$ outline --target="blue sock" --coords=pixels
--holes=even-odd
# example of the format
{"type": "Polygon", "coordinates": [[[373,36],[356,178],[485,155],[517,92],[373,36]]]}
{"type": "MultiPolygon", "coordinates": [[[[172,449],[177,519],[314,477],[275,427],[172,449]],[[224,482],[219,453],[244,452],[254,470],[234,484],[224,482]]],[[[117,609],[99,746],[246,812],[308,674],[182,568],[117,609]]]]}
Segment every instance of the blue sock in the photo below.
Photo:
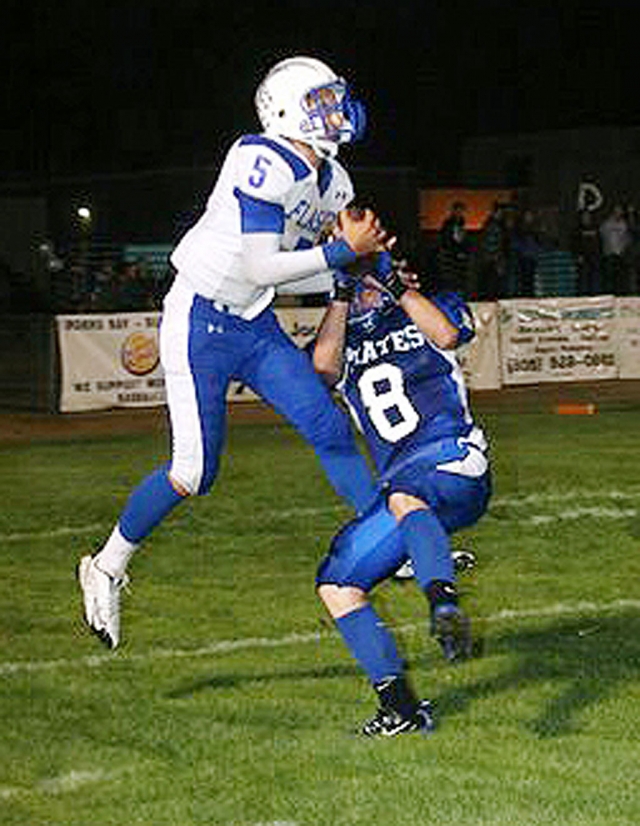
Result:
{"type": "Polygon", "coordinates": [[[338,629],[351,653],[365,672],[372,684],[376,685],[386,678],[404,673],[404,661],[400,655],[393,636],[371,605],[367,604],[335,620],[338,629]]]}
{"type": "Polygon", "coordinates": [[[131,494],[120,516],[119,523],[120,533],[130,542],[137,544],[147,537],[169,512],[185,498],[179,494],[171,484],[168,476],[167,467],[163,466],[145,478],[131,494]]]}
{"type": "Polygon", "coordinates": [[[424,590],[432,580],[441,580],[453,582],[455,578],[453,559],[451,553],[450,539],[437,517],[431,510],[421,509],[411,512],[400,521],[399,525],[405,545],[412,562],[416,579],[424,590]]]}

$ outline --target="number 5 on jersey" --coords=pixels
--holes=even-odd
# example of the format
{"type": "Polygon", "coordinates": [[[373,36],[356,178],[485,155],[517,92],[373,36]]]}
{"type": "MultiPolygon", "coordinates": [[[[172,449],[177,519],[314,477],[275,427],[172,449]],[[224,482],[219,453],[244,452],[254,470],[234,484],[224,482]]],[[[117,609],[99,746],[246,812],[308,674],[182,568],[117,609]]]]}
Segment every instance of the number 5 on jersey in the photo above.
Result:
{"type": "Polygon", "coordinates": [[[250,185],[255,188],[260,188],[263,184],[272,161],[268,158],[262,155],[258,155],[255,160],[253,168],[248,180],[250,185]]]}

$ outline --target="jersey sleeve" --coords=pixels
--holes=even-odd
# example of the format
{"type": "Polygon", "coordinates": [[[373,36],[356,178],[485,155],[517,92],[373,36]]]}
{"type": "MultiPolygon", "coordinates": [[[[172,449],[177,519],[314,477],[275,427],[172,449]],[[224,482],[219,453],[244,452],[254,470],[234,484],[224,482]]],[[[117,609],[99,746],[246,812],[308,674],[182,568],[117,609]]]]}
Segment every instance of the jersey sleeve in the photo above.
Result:
{"type": "Polygon", "coordinates": [[[285,226],[285,204],[293,185],[314,173],[309,165],[296,154],[280,144],[263,135],[247,135],[240,141],[234,194],[239,204],[244,272],[252,282],[260,286],[277,285],[317,274],[352,261],[357,256],[344,241],[334,241],[317,247],[283,250],[281,244],[285,226]]]}
{"type": "Polygon", "coordinates": [[[475,337],[475,320],[471,309],[462,298],[459,294],[452,292],[430,295],[429,298],[458,330],[458,345],[466,344],[475,337]]]}
{"type": "Polygon", "coordinates": [[[251,141],[245,138],[240,145],[234,192],[240,207],[242,233],[265,232],[282,233],[284,225],[284,203],[286,195],[295,181],[295,171],[287,160],[269,144],[258,140],[256,135],[256,141],[251,141]]]}

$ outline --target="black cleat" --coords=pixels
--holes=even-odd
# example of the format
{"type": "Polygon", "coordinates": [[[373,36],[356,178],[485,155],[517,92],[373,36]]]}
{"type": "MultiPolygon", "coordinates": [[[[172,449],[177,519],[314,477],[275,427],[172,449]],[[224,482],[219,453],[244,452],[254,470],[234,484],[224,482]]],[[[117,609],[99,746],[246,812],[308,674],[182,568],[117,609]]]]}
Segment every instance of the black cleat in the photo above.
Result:
{"type": "Polygon", "coordinates": [[[361,728],[361,733],[368,737],[391,737],[406,733],[419,732],[424,735],[429,734],[435,727],[431,704],[426,700],[421,700],[410,715],[403,715],[399,712],[390,708],[380,707],[373,718],[367,721],[361,728]]]}
{"type": "Polygon", "coordinates": [[[467,549],[461,549],[452,551],[452,556],[454,564],[454,568],[456,575],[470,571],[477,565],[477,558],[475,553],[467,549]]]}

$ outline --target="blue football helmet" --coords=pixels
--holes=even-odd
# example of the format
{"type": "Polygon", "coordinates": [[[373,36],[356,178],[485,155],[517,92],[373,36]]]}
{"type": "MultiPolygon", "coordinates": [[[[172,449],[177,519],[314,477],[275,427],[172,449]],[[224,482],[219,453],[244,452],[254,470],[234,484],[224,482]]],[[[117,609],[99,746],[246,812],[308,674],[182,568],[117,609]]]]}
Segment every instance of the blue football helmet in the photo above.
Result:
{"type": "Polygon", "coordinates": [[[370,331],[375,326],[378,316],[394,309],[397,305],[395,300],[387,292],[371,284],[365,275],[357,280],[354,297],[350,303],[348,321],[349,326],[359,326],[365,331],[370,331]]]}

